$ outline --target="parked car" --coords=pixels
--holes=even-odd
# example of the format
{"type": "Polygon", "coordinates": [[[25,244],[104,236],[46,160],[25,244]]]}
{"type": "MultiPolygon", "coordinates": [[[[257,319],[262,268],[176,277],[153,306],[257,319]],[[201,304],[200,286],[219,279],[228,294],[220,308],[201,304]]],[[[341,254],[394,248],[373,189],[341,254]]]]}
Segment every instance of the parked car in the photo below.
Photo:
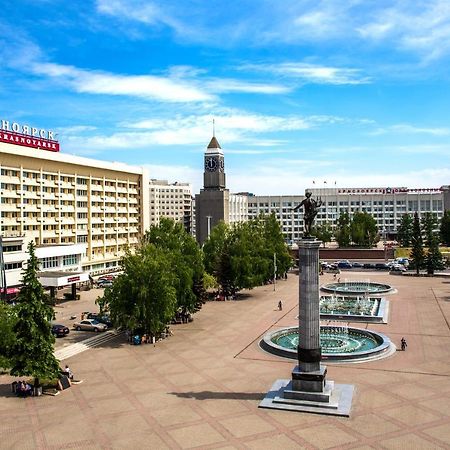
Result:
{"type": "Polygon", "coordinates": [[[400,264],[401,264],[405,267],[408,268],[409,264],[409,259],[405,257],[403,258],[396,258],[394,262],[400,264]]]}
{"type": "Polygon", "coordinates": [[[342,260],[337,263],[337,267],[340,269],[351,269],[353,267],[351,263],[347,260],[342,260]]]}
{"type": "Polygon", "coordinates": [[[54,336],[59,337],[63,337],[67,335],[70,331],[68,327],[60,324],[52,324],[51,331],[54,336]]]}
{"type": "Polygon", "coordinates": [[[388,264],[384,263],[376,263],[375,265],[375,269],[378,270],[389,270],[390,268],[388,264]]]}
{"type": "Polygon", "coordinates": [[[407,270],[406,267],[401,264],[393,264],[390,269],[393,272],[405,272],[407,270]]]}
{"type": "Polygon", "coordinates": [[[113,286],[113,281],[109,280],[100,280],[97,282],[97,286],[102,288],[111,287],[113,286]]]}
{"type": "Polygon", "coordinates": [[[375,269],[375,264],[371,263],[364,263],[363,266],[364,269],[375,269]]]}
{"type": "Polygon", "coordinates": [[[364,265],[362,263],[356,262],[352,262],[353,269],[354,268],[363,268],[364,265]]]}
{"type": "Polygon", "coordinates": [[[102,315],[95,313],[88,313],[87,315],[87,319],[92,319],[104,324],[107,325],[108,328],[112,327],[112,323],[110,317],[107,315],[102,315]]]}
{"type": "Polygon", "coordinates": [[[113,281],[115,278],[115,276],[111,275],[103,275],[99,277],[97,281],[104,281],[102,280],[113,281]]]}
{"type": "Polygon", "coordinates": [[[106,331],[108,327],[104,324],[97,321],[98,320],[90,319],[87,319],[83,320],[79,321],[81,322],[76,322],[73,324],[73,328],[78,331],[82,330],[89,331],[93,331],[97,332],[102,331],[106,331]]]}

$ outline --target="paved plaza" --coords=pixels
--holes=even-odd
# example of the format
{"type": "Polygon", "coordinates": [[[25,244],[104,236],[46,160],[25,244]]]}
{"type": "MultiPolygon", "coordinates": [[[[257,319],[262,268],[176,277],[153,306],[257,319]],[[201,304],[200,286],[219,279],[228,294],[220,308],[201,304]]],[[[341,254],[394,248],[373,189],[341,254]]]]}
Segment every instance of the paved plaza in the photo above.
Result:
{"type": "MultiPolygon", "coordinates": [[[[391,358],[358,364],[328,364],[328,378],[338,383],[352,383],[356,389],[350,418],[345,418],[259,409],[258,404],[276,379],[289,377],[295,362],[264,353],[258,346],[259,339],[269,330],[295,325],[298,312],[298,277],[293,274],[274,286],[265,286],[250,291],[237,301],[207,302],[192,323],[172,326],[173,336],[154,345],[130,346],[120,336],[66,359],[78,378],[85,380],[56,396],[21,399],[12,396],[9,376],[0,376],[0,449],[184,449],[191,448],[214,449],[371,449],[450,449],[450,279],[405,277],[374,273],[341,273],[341,279],[362,279],[393,284],[399,292],[390,296],[389,324],[370,324],[370,329],[386,334],[399,347],[401,337],[406,337],[408,345],[406,352],[397,351],[391,358]],[[278,312],[277,303],[281,298],[284,310],[278,312]]],[[[58,310],[58,317],[65,322],[74,314],[93,309],[93,301],[100,291],[82,292],[82,300],[63,304],[58,310]]],[[[332,275],[324,274],[319,281],[323,283],[332,281],[332,275]]],[[[58,349],[72,342],[58,339],[58,349]]]]}

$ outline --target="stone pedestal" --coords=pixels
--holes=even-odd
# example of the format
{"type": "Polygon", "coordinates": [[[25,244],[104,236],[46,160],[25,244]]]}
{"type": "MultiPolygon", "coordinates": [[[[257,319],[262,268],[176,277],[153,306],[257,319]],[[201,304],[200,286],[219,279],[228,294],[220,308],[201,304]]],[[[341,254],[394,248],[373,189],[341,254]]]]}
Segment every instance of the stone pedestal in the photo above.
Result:
{"type": "Polygon", "coordinates": [[[319,249],[321,242],[310,237],[299,241],[299,328],[298,365],[292,370],[292,380],[277,380],[259,406],[263,408],[280,409],[343,416],[349,416],[354,389],[354,385],[335,385],[333,381],[326,381],[327,368],[321,364],[320,328],[319,259],[319,249]]]}

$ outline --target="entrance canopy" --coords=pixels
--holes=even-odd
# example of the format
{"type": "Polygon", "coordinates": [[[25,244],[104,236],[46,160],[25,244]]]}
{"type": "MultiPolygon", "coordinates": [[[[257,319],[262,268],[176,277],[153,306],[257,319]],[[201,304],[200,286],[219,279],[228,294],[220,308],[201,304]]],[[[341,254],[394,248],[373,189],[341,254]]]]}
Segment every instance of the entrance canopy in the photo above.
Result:
{"type": "Polygon", "coordinates": [[[89,281],[89,272],[74,272],[52,271],[42,272],[38,273],[39,280],[44,287],[59,287],[76,284],[77,283],[89,281]]]}

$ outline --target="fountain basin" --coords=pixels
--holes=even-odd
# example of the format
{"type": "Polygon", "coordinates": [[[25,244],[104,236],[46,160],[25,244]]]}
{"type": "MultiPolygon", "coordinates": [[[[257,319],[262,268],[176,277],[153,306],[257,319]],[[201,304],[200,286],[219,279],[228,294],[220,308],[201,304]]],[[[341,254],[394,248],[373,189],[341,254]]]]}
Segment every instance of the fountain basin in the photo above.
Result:
{"type": "Polygon", "coordinates": [[[320,296],[320,316],[321,320],[341,320],[349,322],[363,322],[386,323],[387,319],[389,302],[385,298],[381,297],[351,296],[325,295],[320,296]]]}
{"type": "Polygon", "coordinates": [[[393,287],[387,284],[378,283],[366,281],[346,281],[344,282],[335,282],[324,285],[319,288],[323,291],[341,295],[356,295],[367,294],[374,295],[392,292],[394,290],[393,287]]]}
{"type": "MultiPolygon", "coordinates": [[[[320,338],[322,350],[322,361],[353,362],[357,360],[378,359],[383,356],[390,356],[393,345],[388,337],[380,333],[363,329],[348,327],[327,326],[320,326],[320,338]]],[[[297,359],[298,331],[298,327],[289,327],[267,333],[260,342],[261,348],[270,353],[287,358],[293,359],[297,359]]]]}

